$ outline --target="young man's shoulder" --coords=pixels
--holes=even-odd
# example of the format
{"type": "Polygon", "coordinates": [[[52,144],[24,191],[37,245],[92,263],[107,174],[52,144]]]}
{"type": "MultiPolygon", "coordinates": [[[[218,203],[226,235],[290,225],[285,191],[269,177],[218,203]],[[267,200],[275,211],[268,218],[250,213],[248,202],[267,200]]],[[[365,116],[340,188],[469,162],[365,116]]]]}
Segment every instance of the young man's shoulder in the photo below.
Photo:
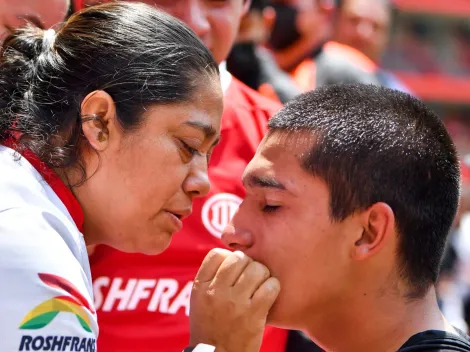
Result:
{"type": "Polygon", "coordinates": [[[283,106],[278,102],[270,99],[262,95],[249,87],[234,77],[232,77],[232,80],[225,94],[225,105],[231,107],[236,110],[244,110],[248,112],[260,112],[271,116],[279,110],[283,106]]]}
{"type": "Polygon", "coordinates": [[[457,333],[452,333],[444,331],[434,330],[430,330],[419,333],[413,336],[400,348],[398,352],[425,352],[429,351],[442,352],[470,352],[470,338],[464,333],[456,329],[457,333]]]}

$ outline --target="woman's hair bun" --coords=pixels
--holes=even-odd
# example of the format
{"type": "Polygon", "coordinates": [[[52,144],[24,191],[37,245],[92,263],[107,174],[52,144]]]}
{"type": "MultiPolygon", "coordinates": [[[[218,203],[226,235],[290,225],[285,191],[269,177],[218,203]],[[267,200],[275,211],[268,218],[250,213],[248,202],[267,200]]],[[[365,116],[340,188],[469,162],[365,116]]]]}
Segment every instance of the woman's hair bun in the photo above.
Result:
{"type": "Polygon", "coordinates": [[[44,34],[47,32],[29,23],[27,26],[14,30],[6,38],[0,50],[0,136],[6,132],[11,126],[16,116],[24,115],[28,114],[26,101],[29,89],[31,89],[32,79],[35,76],[37,64],[43,51],[44,34]]]}

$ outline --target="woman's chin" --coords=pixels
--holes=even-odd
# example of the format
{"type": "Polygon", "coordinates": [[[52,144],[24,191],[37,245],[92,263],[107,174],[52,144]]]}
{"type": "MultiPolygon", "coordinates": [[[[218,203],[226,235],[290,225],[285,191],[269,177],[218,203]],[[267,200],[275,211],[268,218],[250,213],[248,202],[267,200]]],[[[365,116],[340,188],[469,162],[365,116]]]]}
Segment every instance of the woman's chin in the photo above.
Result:
{"type": "Polygon", "coordinates": [[[164,242],[154,243],[156,244],[149,246],[144,247],[146,248],[142,248],[137,252],[147,255],[156,255],[160,254],[166,250],[169,246],[171,242],[171,236],[168,241],[163,243],[164,242]]]}
{"type": "Polygon", "coordinates": [[[142,235],[134,241],[128,241],[130,242],[125,244],[119,243],[115,243],[112,247],[120,251],[128,253],[138,253],[148,255],[156,255],[160,254],[166,250],[169,246],[172,238],[172,234],[168,232],[161,232],[157,235],[153,234],[154,235],[147,236],[147,238],[143,238],[142,235]]]}

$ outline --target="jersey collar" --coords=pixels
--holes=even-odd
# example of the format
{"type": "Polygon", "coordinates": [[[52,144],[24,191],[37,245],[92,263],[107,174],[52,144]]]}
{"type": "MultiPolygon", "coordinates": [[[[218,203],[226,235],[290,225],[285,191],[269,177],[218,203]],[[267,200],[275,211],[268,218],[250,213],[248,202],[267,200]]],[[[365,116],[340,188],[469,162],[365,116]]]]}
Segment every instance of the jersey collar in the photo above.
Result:
{"type": "MultiPolygon", "coordinates": [[[[39,157],[29,150],[25,150],[21,154],[38,172],[52,189],[65,206],[73,220],[79,231],[83,234],[84,213],[78,201],[70,190],[54,171],[38,158],[39,157]]],[[[3,142],[5,146],[15,150],[17,145],[16,140],[12,137],[3,142]]]]}
{"type": "Polygon", "coordinates": [[[224,61],[219,65],[220,79],[221,83],[223,92],[225,94],[230,85],[232,80],[232,76],[228,71],[226,67],[226,61],[224,61]]]}

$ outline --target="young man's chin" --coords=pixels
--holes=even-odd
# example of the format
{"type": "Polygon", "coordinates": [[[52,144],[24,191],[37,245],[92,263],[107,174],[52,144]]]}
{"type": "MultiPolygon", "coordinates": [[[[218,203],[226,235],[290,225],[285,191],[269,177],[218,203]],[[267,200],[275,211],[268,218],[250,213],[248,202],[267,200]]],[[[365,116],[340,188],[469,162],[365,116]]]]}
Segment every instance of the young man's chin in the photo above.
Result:
{"type": "Polygon", "coordinates": [[[291,322],[286,311],[282,311],[280,305],[277,303],[280,301],[276,301],[273,306],[268,313],[266,325],[278,328],[288,329],[292,329],[293,327],[293,322],[291,322]]]}

